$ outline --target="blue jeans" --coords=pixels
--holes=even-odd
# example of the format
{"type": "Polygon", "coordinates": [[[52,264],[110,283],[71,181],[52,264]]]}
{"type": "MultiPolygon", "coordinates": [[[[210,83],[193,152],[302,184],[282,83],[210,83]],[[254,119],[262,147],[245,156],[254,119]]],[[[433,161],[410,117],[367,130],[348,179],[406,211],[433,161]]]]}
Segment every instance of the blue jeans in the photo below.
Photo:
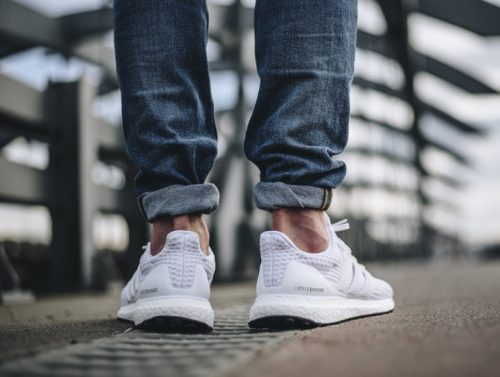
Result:
{"type": "MultiPolygon", "coordinates": [[[[244,147],[247,156],[260,170],[260,181],[254,189],[256,204],[259,208],[270,211],[283,207],[327,209],[331,201],[331,189],[337,187],[345,176],[345,163],[332,158],[343,150],[347,142],[349,109],[349,87],[352,80],[356,37],[356,0],[257,0],[255,11],[255,35],[257,68],[261,81],[258,97],[247,131],[244,147]]],[[[114,26],[117,69],[122,97],[123,124],[128,153],[141,170],[135,180],[141,207],[149,222],[160,217],[191,213],[210,213],[218,206],[219,195],[217,187],[204,182],[216,158],[217,138],[210,88],[206,51],[208,16],[205,0],[114,0],[114,26]]]]}

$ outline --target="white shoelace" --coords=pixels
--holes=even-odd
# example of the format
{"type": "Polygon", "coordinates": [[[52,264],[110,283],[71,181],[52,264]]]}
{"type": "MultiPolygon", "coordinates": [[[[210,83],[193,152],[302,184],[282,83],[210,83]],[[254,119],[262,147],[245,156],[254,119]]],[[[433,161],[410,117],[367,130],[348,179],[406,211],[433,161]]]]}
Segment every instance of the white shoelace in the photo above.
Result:
{"type": "Polygon", "coordinates": [[[339,231],[342,231],[350,229],[350,227],[347,219],[345,218],[341,220],[330,225],[335,232],[339,231]]]}

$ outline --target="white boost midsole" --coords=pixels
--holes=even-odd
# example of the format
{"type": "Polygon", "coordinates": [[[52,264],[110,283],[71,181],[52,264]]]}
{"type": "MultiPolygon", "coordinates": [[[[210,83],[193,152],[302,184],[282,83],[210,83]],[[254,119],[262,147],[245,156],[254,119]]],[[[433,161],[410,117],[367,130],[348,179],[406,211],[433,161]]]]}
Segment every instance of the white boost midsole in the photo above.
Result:
{"type": "Polygon", "coordinates": [[[196,321],[201,322],[213,328],[214,320],[214,312],[208,300],[201,298],[185,296],[165,296],[161,297],[143,299],[131,304],[122,306],[118,312],[118,318],[126,320],[133,321],[136,326],[145,321],[155,317],[166,316],[179,317],[196,321]]]}
{"type": "Polygon", "coordinates": [[[338,322],[357,317],[388,312],[394,309],[394,299],[371,300],[355,299],[339,297],[331,297],[288,295],[267,294],[258,296],[250,311],[250,321],[266,317],[275,316],[287,316],[303,318],[313,321],[320,324],[326,324],[338,322]]]}

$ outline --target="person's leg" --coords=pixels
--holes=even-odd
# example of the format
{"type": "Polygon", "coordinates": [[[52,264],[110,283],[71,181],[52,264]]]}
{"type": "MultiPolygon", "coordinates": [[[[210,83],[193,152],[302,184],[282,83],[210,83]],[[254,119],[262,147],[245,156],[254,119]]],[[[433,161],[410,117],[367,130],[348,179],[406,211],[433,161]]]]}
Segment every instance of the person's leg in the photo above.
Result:
{"type": "Polygon", "coordinates": [[[217,144],[210,91],[206,51],[208,16],[204,0],[114,0],[114,26],[117,69],[122,98],[123,126],[128,153],[140,169],[136,182],[140,206],[145,218],[153,224],[151,241],[146,247],[135,273],[122,291],[120,309],[117,317],[147,328],[174,329],[179,332],[184,325],[189,330],[209,331],[213,325],[214,313],[209,301],[210,285],[215,269],[215,258],[208,245],[208,231],[201,215],[211,213],[217,207],[219,195],[215,185],[204,183],[214,161],[217,144]]]}
{"type": "Polygon", "coordinates": [[[331,158],[343,150],[347,142],[349,109],[349,87],[353,74],[356,33],[356,0],[287,0],[257,0],[255,11],[256,57],[261,84],[254,112],[250,121],[245,142],[246,155],[260,168],[261,180],[255,188],[256,207],[273,212],[273,229],[283,231],[309,252],[325,250],[328,238],[323,222],[323,212],[331,203],[331,190],[341,183],[345,175],[345,163],[331,158]]]}
{"type": "Polygon", "coordinates": [[[348,228],[346,220],[332,225],[325,213],[331,201],[332,189],[340,184],[345,175],[345,164],[332,158],[344,149],[347,140],[349,111],[349,86],[352,81],[356,34],[356,0],[257,0],[255,18],[257,68],[262,81],[255,109],[249,125],[245,146],[247,156],[260,168],[261,180],[255,187],[256,204],[259,208],[272,212],[274,230],[262,233],[260,240],[261,262],[257,284],[257,297],[250,310],[249,327],[272,328],[324,325],[362,316],[385,313],[394,309],[391,287],[385,282],[375,278],[353,257],[349,248],[335,233],[348,228]]]}
{"type": "Polygon", "coordinates": [[[128,0],[114,0],[114,26],[117,70],[122,97],[123,126],[128,153],[140,169],[136,182],[140,205],[146,219],[154,224],[152,238],[152,253],[158,252],[162,247],[167,233],[177,229],[194,230],[200,234],[203,251],[208,251],[208,233],[201,214],[213,211],[218,203],[218,191],[214,185],[204,182],[214,162],[217,144],[205,46],[207,39],[208,16],[204,0],[150,0],[146,1],[128,0]]]}

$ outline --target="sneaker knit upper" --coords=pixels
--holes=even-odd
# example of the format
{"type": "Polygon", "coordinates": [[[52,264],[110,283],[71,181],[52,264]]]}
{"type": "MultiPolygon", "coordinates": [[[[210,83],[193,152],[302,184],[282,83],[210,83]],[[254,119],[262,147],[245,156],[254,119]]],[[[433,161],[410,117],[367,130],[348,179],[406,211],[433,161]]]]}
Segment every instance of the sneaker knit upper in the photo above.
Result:
{"type": "Polygon", "coordinates": [[[187,231],[175,231],[168,234],[165,245],[161,251],[155,255],[151,255],[149,242],[144,248],[144,252],[140,259],[138,268],[126,286],[123,288],[121,298],[122,304],[134,301],[140,282],[156,267],[160,265],[165,265],[168,269],[169,281],[173,288],[190,288],[195,278],[195,273],[197,265],[202,265],[207,277],[208,281],[211,282],[213,278],[215,270],[215,258],[211,250],[208,256],[202,253],[200,247],[199,238],[196,233],[187,231]]]}
{"type": "Polygon", "coordinates": [[[290,262],[295,261],[311,266],[317,270],[336,288],[347,296],[356,298],[375,299],[393,298],[393,291],[389,284],[372,276],[363,265],[359,264],[348,246],[336,235],[335,230],[343,230],[349,228],[345,221],[331,225],[328,219],[328,227],[330,234],[330,245],[328,249],[319,253],[309,253],[298,249],[286,235],[277,231],[263,232],[260,240],[263,280],[265,287],[276,287],[281,285],[286,269],[290,262]]]}

